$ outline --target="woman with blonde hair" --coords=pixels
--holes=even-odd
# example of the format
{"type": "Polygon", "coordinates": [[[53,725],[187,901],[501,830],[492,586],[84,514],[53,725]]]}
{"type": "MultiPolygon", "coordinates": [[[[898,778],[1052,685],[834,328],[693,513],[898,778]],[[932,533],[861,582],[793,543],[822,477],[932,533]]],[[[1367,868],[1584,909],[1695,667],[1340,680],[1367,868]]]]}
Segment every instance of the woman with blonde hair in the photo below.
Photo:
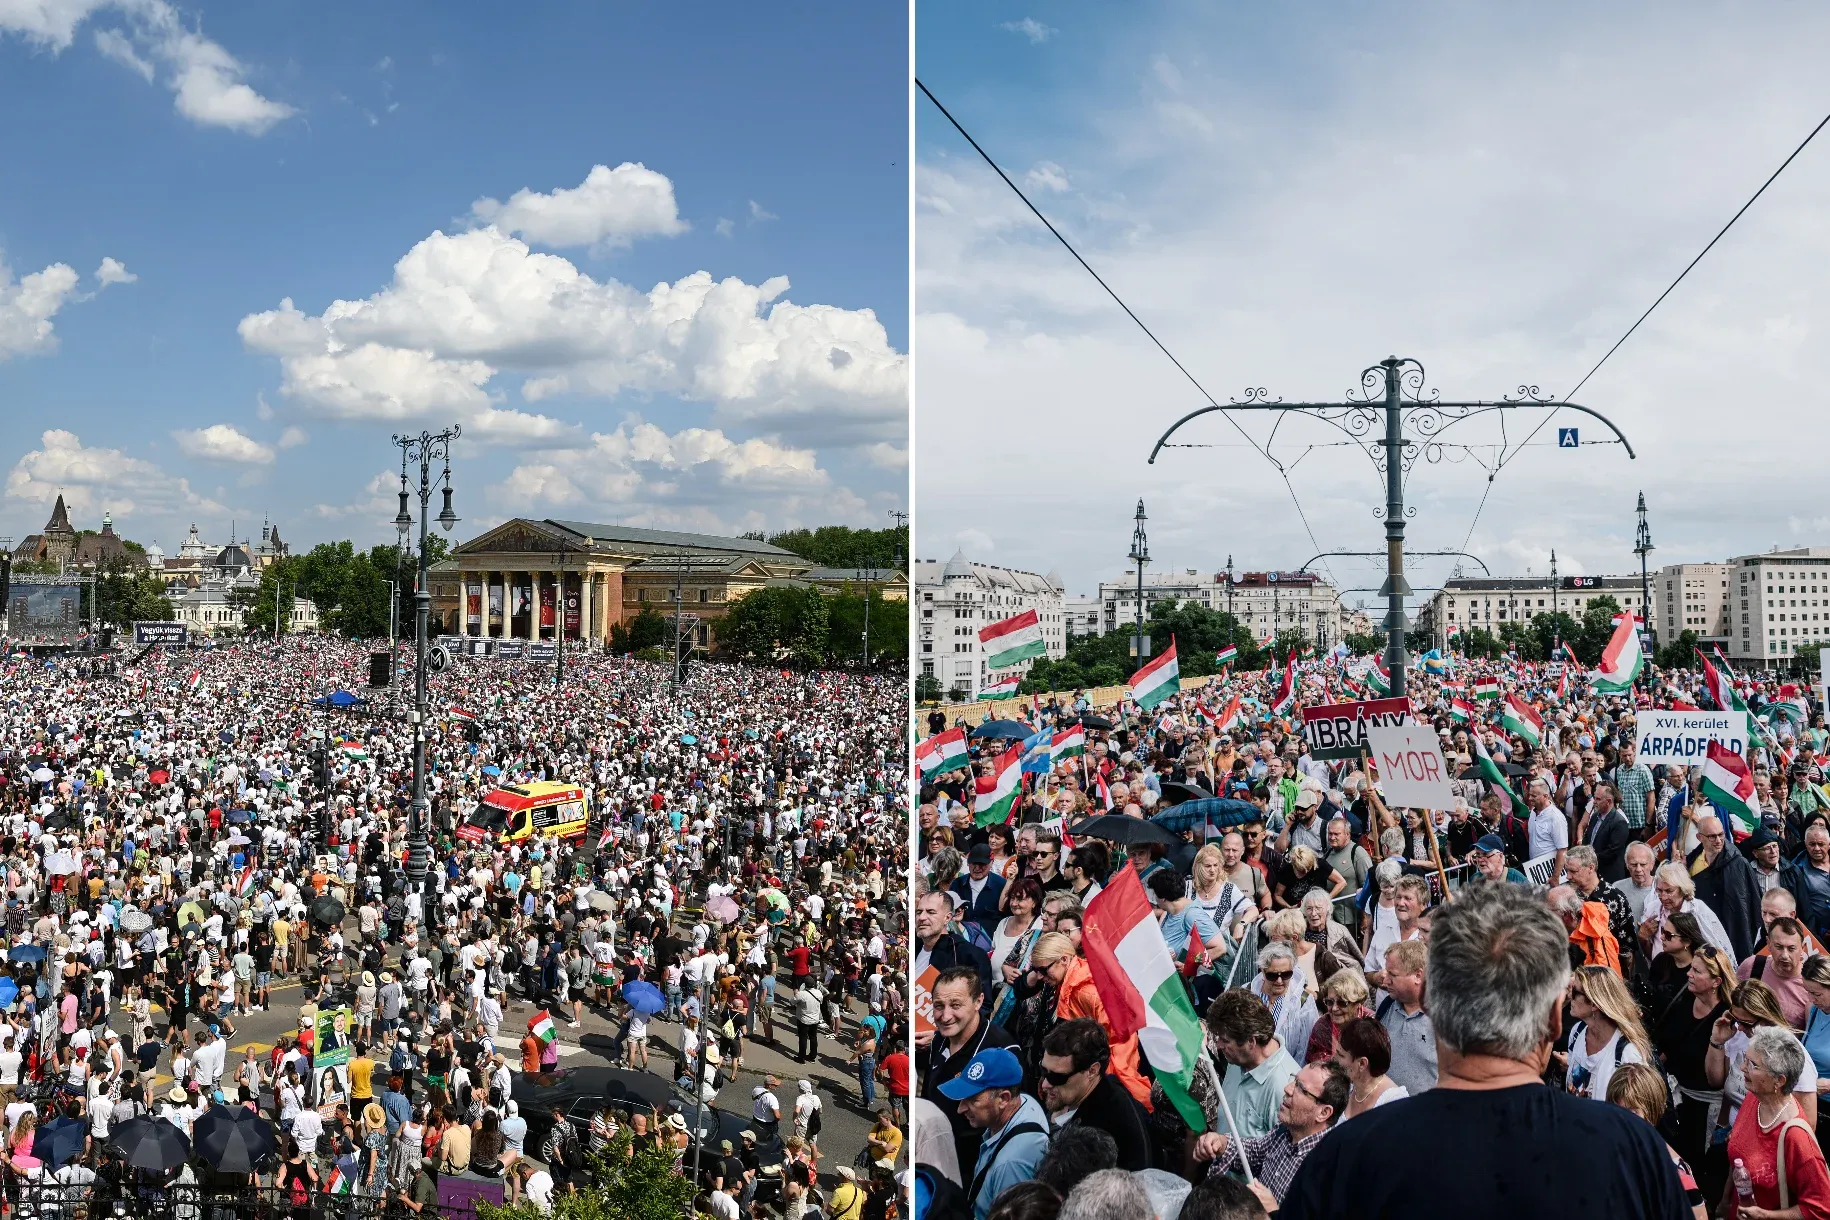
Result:
{"type": "MultiPolygon", "coordinates": [[[[1605,1092],[1607,1103],[1625,1108],[1662,1132],[1661,1123],[1668,1107],[1669,1093],[1666,1079],[1657,1069],[1642,1063],[1624,1064],[1611,1074],[1605,1092]]],[[[1707,1212],[1703,1195],[1690,1168],[1668,1142],[1666,1147],[1692,1209],[1692,1220],[1706,1220],[1707,1212]]]]}
{"type": "Polygon", "coordinates": [[[1356,969],[1342,969],[1331,975],[1321,987],[1319,1003],[1321,1014],[1313,1029],[1301,1062],[1307,1064],[1327,1060],[1335,1056],[1341,1029],[1352,1020],[1375,1015],[1366,1003],[1370,993],[1364,975],[1356,969]]]}
{"type": "MultiPolygon", "coordinates": [[[[1707,1062],[1717,1049],[1719,1021],[1729,1012],[1729,1001],[1738,983],[1733,958],[1710,944],[1698,948],[1687,971],[1685,988],[1651,1022],[1652,1039],[1666,1072],[1677,1082],[1676,1105],[1666,1118],[1664,1128],[1673,1148],[1689,1164],[1700,1169],[1721,1100],[1722,1073],[1710,1073],[1707,1062]]],[[[1709,1195],[1709,1183],[1703,1182],[1704,1194],[1709,1195]]]]}
{"type": "Polygon", "coordinates": [[[1568,1052],[1563,1057],[1567,1064],[1566,1087],[1569,1092],[1599,1100],[1606,1097],[1609,1078],[1621,1065],[1653,1062],[1652,1045],[1624,980],[1604,966],[1583,966],[1574,970],[1569,991],[1569,1007],[1575,1022],[1570,1031],[1568,1052]]]}
{"type": "Polygon", "coordinates": [[[1053,1001],[1052,1008],[1021,1043],[1028,1055],[1027,1062],[1034,1065],[1041,1063],[1042,1041],[1055,1023],[1081,1018],[1095,1019],[1106,1032],[1111,1046],[1110,1071],[1141,1104],[1148,1104],[1151,1087],[1140,1071],[1139,1043],[1135,1032],[1121,1039],[1117,1035],[1094,983],[1088,963],[1074,953],[1073,942],[1062,932],[1043,932],[1030,951],[1029,983],[1053,1001]]]}
{"type": "MultiPolygon", "coordinates": [[[[1735,1114],[1746,1095],[1745,1058],[1753,1031],[1767,1027],[1790,1028],[1775,994],[1761,979],[1744,980],[1733,990],[1728,1011],[1714,1023],[1706,1066],[1712,1078],[1720,1081],[1724,1093],[1718,1126],[1724,1129],[1732,1128],[1735,1114]]],[[[1815,1128],[1819,1105],[1817,1070],[1808,1055],[1794,1090],[1802,1119],[1815,1128]]]]}

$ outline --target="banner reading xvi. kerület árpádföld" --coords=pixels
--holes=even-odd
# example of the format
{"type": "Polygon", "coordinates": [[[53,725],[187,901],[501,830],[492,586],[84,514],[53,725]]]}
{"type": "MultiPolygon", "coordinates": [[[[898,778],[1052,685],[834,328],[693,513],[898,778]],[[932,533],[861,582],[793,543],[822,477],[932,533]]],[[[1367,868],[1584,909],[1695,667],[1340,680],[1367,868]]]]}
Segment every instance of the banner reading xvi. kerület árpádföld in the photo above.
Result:
{"type": "Polygon", "coordinates": [[[1651,765],[1658,764],[1703,765],[1711,741],[1718,741],[1734,753],[1746,757],[1748,745],[1747,715],[1741,712],[1654,710],[1641,710],[1637,714],[1638,761],[1651,765]]]}

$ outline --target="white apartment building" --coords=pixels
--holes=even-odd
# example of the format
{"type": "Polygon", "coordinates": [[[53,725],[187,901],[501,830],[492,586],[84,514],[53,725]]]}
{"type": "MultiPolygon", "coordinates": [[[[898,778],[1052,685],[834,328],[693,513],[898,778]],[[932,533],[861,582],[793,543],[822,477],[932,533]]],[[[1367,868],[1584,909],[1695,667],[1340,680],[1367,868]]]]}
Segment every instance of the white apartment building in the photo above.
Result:
{"type": "Polygon", "coordinates": [[[1590,600],[1600,595],[1610,595],[1621,608],[1643,615],[1640,578],[1636,576],[1566,576],[1554,583],[1548,576],[1452,578],[1429,599],[1428,610],[1437,648],[1447,648],[1449,631],[1456,628],[1463,635],[1481,626],[1497,636],[1502,625],[1509,621],[1529,621],[1534,615],[1559,611],[1580,619],[1590,600]]]}
{"type": "Polygon", "coordinates": [[[1737,557],[1729,561],[1734,624],[1726,651],[1732,661],[1760,665],[1788,662],[1801,644],[1830,644],[1830,547],[1805,547],[1737,557]]]}
{"type": "Polygon", "coordinates": [[[1103,617],[1102,603],[1100,597],[1084,595],[1064,595],[1063,608],[1067,637],[1071,639],[1104,634],[1102,625],[1103,617]]]}
{"type": "MultiPolygon", "coordinates": [[[[1149,607],[1165,601],[1184,602],[1192,601],[1211,609],[1214,579],[1193,569],[1174,571],[1151,571],[1146,569],[1143,585],[1146,622],[1150,616],[1149,607]]],[[[1138,618],[1138,581],[1134,570],[1131,574],[1101,583],[1098,596],[1100,607],[1100,634],[1126,630],[1135,625],[1138,618]]]]}
{"type": "Polygon", "coordinates": [[[1337,590],[1325,579],[1311,572],[1262,572],[1216,573],[1211,609],[1232,614],[1261,641],[1271,640],[1277,632],[1296,630],[1321,648],[1331,647],[1351,630],[1356,612],[1345,609],[1337,590]]]}
{"type": "Polygon", "coordinates": [[[1665,565],[1652,578],[1653,626],[1660,642],[1669,642],[1688,630],[1693,631],[1707,643],[1729,644],[1731,632],[1730,564],[1723,563],[1665,565]]]}
{"type": "Polygon", "coordinates": [[[967,699],[975,698],[990,674],[977,634],[982,627],[1032,609],[1036,611],[1049,659],[1061,659],[1066,654],[1067,628],[1061,580],[1052,572],[1043,577],[1030,572],[971,562],[959,551],[944,564],[929,560],[916,560],[912,573],[917,615],[915,620],[916,652],[920,675],[934,677],[945,691],[962,691],[967,699]]]}

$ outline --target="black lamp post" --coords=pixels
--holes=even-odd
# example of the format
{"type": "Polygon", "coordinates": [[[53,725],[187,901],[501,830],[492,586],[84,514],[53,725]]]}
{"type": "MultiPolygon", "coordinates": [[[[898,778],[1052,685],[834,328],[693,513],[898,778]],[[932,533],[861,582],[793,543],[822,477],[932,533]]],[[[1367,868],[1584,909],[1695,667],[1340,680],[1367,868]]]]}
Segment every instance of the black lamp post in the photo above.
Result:
{"type": "Polygon", "coordinates": [[[1128,557],[1137,567],[1137,590],[1135,644],[1136,664],[1141,667],[1145,660],[1144,569],[1150,558],[1144,524],[1147,518],[1141,497],[1137,506],[1132,547],[1128,557]]]}
{"type": "Polygon", "coordinates": [[[392,441],[403,449],[403,473],[399,496],[400,509],[394,524],[411,523],[409,504],[410,487],[404,470],[407,461],[417,461],[420,475],[417,492],[420,508],[415,590],[415,675],[414,706],[409,718],[413,733],[413,796],[409,814],[407,876],[412,887],[423,895],[430,855],[428,842],[429,808],[426,792],[427,653],[431,597],[429,588],[428,521],[429,507],[434,484],[442,484],[443,504],[436,522],[448,533],[458,519],[453,510],[449,460],[451,443],[462,434],[456,425],[437,433],[423,432],[416,436],[395,435],[392,441]],[[442,473],[434,480],[431,467],[442,462],[442,473]]]}

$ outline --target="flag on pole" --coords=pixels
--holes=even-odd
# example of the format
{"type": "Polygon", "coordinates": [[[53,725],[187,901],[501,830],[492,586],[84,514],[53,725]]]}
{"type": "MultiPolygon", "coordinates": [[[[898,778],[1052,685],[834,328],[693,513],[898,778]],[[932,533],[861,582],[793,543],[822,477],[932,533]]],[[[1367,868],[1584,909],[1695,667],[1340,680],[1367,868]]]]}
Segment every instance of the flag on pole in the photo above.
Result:
{"type": "Polygon", "coordinates": [[[1465,724],[1474,722],[1476,710],[1473,704],[1459,697],[1455,697],[1451,702],[1450,713],[1452,719],[1465,724]]]}
{"type": "Polygon", "coordinates": [[[1591,677],[1592,684],[1598,694],[1617,694],[1629,692],[1642,671],[1644,664],[1637,617],[1630,613],[1620,615],[1620,620],[1591,677]]]}
{"type": "Polygon", "coordinates": [[[1478,701],[1494,701],[1499,699],[1501,694],[1501,685],[1498,678],[1489,676],[1476,679],[1473,685],[1473,693],[1478,701]]]}
{"type": "Polygon", "coordinates": [[[1754,796],[1755,786],[1751,771],[1744,760],[1719,742],[1712,740],[1709,744],[1702,775],[1701,791],[1714,806],[1733,821],[1734,829],[1743,834],[1751,834],[1760,824],[1754,796]]]}
{"type": "Polygon", "coordinates": [[[985,701],[1008,697],[1017,694],[1022,675],[1014,672],[995,677],[979,690],[977,701],[985,701]]]}
{"type": "Polygon", "coordinates": [[[550,1044],[556,1040],[557,1036],[556,1027],[547,1009],[542,1009],[529,1020],[528,1027],[530,1032],[543,1043],[550,1044]]]}
{"type": "Polygon", "coordinates": [[[1294,653],[1291,653],[1290,662],[1284,670],[1280,688],[1273,702],[1272,711],[1274,715],[1283,715],[1294,709],[1296,700],[1294,653]]]}
{"type": "Polygon", "coordinates": [[[187,690],[193,693],[198,690],[202,682],[201,671],[193,669],[191,672],[187,681],[187,690]]]}
{"type": "Polygon", "coordinates": [[[467,723],[476,721],[476,716],[472,713],[454,705],[448,709],[448,719],[467,723]]]}
{"type": "Polygon", "coordinates": [[[1721,711],[1747,712],[1747,706],[1731,683],[1725,679],[1722,672],[1698,649],[1697,655],[1702,667],[1706,689],[1711,699],[1721,711]]]}
{"type": "Polygon", "coordinates": [[[330,1175],[325,1184],[325,1193],[333,1195],[346,1195],[350,1193],[351,1187],[350,1179],[343,1171],[341,1167],[333,1167],[330,1175]]]}
{"type": "Polygon", "coordinates": [[[937,774],[965,768],[969,762],[969,751],[964,728],[956,727],[932,736],[919,744],[916,749],[916,759],[924,774],[937,774]]]}
{"type": "Polygon", "coordinates": [[[1570,641],[1564,640],[1561,646],[1564,653],[1572,664],[1580,666],[1581,662],[1577,656],[1570,641]]]}
{"type": "Polygon", "coordinates": [[[978,779],[975,806],[975,824],[980,826],[1005,823],[1010,819],[1021,790],[1021,759],[1023,751],[1015,746],[1006,749],[991,762],[992,772],[978,779]]]}
{"type": "Polygon", "coordinates": [[[1383,697],[1390,693],[1391,685],[1389,673],[1380,662],[1376,661],[1368,669],[1365,676],[1367,684],[1376,695],[1383,697]]]}
{"type": "Polygon", "coordinates": [[[1131,677],[1130,684],[1130,697],[1143,709],[1150,710],[1179,691],[1179,670],[1174,639],[1172,636],[1170,646],[1160,656],[1152,660],[1131,677]]]}
{"type": "Polygon", "coordinates": [[[1171,1103],[1192,1129],[1205,1129],[1207,1123],[1200,1104],[1191,1096],[1191,1083],[1205,1045],[1204,1031],[1157,924],[1154,909],[1135,871],[1123,868],[1086,908],[1081,946],[1107,1015],[1111,1037],[1116,1041],[1137,1035],[1140,1048],[1171,1103]]]}
{"type": "Polygon", "coordinates": [[[1240,722],[1241,702],[1241,695],[1235,694],[1219,715],[1215,724],[1216,732],[1227,732],[1240,722]]]}
{"type": "Polygon", "coordinates": [[[1096,772],[1094,776],[1095,786],[1105,812],[1111,812],[1114,807],[1114,802],[1108,785],[1103,774],[1096,772]]]}
{"type": "Polygon", "coordinates": [[[993,669],[1002,669],[1016,665],[1027,659],[1045,655],[1046,649],[1037,612],[1033,609],[982,627],[978,633],[980,642],[988,652],[987,665],[993,669]]]}
{"type": "Polygon", "coordinates": [[[1053,735],[1050,748],[1051,761],[1056,763],[1085,753],[1086,735],[1084,726],[1075,725],[1053,735]]]}
{"type": "Polygon", "coordinates": [[[1538,713],[1516,693],[1507,693],[1501,705],[1501,725],[1507,731],[1522,737],[1534,750],[1541,744],[1543,733],[1543,722],[1538,713]]]}
{"type": "Polygon", "coordinates": [[[1310,659],[1314,657],[1315,653],[1315,649],[1314,645],[1311,641],[1305,640],[1301,650],[1301,656],[1305,659],[1310,659]]]}
{"type": "Polygon", "coordinates": [[[608,846],[614,836],[614,823],[606,822],[596,846],[597,850],[601,852],[608,846]]]}
{"type": "Polygon", "coordinates": [[[1205,945],[1200,938],[1198,926],[1191,921],[1189,942],[1185,948],[1180,970],[1181,975],[1185,978],[1193,977],[1201,968],[1205,945]]]}
{"type": "Polygon", "coordinates": [[[1233,664],[1237,661],[1238,653],[1237,647],[1233,645],[1228,645],[1216,651],[1215,660],[1217,665],[1224,666],[1233,664]]]}
{"type": "Polygon", "coordinates": [[[1569,675],[1567,667],[1559,675],[1557,693],[1557,697],[1560,703],[1566,700],[1568,691],[1569,675]]]}
{"type": "Polygon", "coordinates": [[[1478,734],[1470,734],[1476,768],[1482,779],[1495,785],[1508,797],[1515,815],[1523,819],[1529,819],[1530,811],[1521,798],[1506,779],[1503,773],[1491,757],[1478,734]]]}

